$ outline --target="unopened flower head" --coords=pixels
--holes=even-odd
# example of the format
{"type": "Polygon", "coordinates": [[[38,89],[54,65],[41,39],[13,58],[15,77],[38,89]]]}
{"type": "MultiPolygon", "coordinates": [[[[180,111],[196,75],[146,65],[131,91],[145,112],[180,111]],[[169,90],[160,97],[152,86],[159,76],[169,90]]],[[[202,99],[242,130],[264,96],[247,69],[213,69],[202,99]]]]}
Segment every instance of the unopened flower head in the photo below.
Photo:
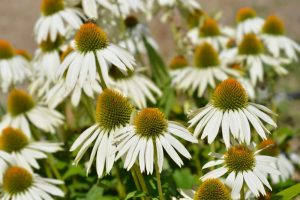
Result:
{"type": "Polygon", "coordinates": [[[227,185],[232,188],[231,197],[235,199],[240,197],[240,192],[244,184],[248,186],[252,193],[257,197],[261,194],[266,196],[266,191],[264,187],[265,185],[269,190],[273,190],[272,189],[267,179],[267,174],[279,175],[280,173],[272,164],[276,163],[276,158],[268,156],[262,155],[258,155],[260,150],[254,152],[251,146],[247,146],[243,144],[238,144],[228,149],[228,150],[224,155],[211,153],[211,156],[218,158],[218,160],[210,161],[203,166],[203,170],[204,169],[215,166],[224,165],[223,166],[213,170],[201,177],[201,180],[207,180],[213,178],[220,178],[227,173],[226,184],[227,185]]]}
{"type": "Polygon", "coordinates": [[[178,55],[174,57],[173,57],[170,62],[169,67],[169,68],[173,70],[180,69],[181,69],[188,66],[188,62],[186,58],[182,55],[178,55]]]}
{"type": "Polygon", "coordinates": [[[15,55],[13,47],[8,41],[0,39],[0,60],[3,59],[9,59],[13,57],[15,55]]]}
{"type": "Polygon", "coordinates": [[[218,134],[220,126],[222,130],[223,139],[227,148],[230,146],[230,132],[234,138],[249,145],[251,141],[251,136],[250,123],[254,127],[258,134],[264,139],[266,139],[266,133],[270,133],[263,124],[261,120],[262,120],[276,128],[275,122],[265,113],[272,114],[272,111],[261,105],[255,104],[248,101],[248,96],[242,85],[236,79],[226,79],[218,85],[212,96],[210,103],[206,106],[197,110],[192,114],[192,119],[188,122],[191,123],[190,127],[195,126],[194,136],[198,137],[202,132],[201,139],[208,137],[208,142],[212,143],[218,134]]]}
{"type": "Polygon", "coordinates": [[[257,15],[256,16],[256,11],[254,9],[247,7],[243,8],[241,8],[238,12],[236,16],[236,20],[237,22],[241,22],[246,21],[246,20],[255,18],[257,15]]]}
{"type": "Polygon", "coordinates": [[[14,89],[9,93],[7,103],[8,108],[8,112],[13,116],[17,116],[17,115],[25,113],[33,108],[35,104],[33,99],[32,96],[23,90],[19,89],[14,89]]]}
{"type": "Polygon", "coordinates": [[[221,32],[219,28],[218,23],[213,19],[209,18],[204,21],[202,27],[201,25],[200,30],[199,32],[200,36],[205,37],[212,37],[220,35],[221,32]]]}
{"type": "Polygon", "coordinates": [[[105,89],[99,96],[98,98],[96,110],[96,119],[97,123],[105,129],[108,130],[116,129],[129,123],[131,113],[132,113],[133,108],[126,97],[125,97],[121,94],[113,90],[107,89],[105,89]]]}
{"type": "Polygon", "coordinates": [[[212,97],[212,104],[216,107],[222,110],[237,110],[243,108],[245,108],[248,104],[248,96],[245,90],[241,84],[235,80],[233,79],[227,79],[219,84],[215,90],[212,97]]]}
{"type": "Polygon", "coordinates": [[[64,9],[64,1],[62,0],[43,0],[41,6],[41,11],[45,17],[46,16],[51,15],[60,11],[64,9]]]}
{"type": "Polygon", "coordinates": [[[116,159],[120,158],[121,156],[125,155],[124,167],[128,170],[132,167],[137,159],[139,162],[141,172],[147,171],[147,174],[153,174],[154,156],[154,150],[156,147],[159,170],[161,173],[162,169],[164,156],[164,149],[178,166],[182,166],[183,162],[179,156],[178,152],[188,159],[192,158],[187,150],[174,136],[177,136],[190,142],[194,143],[198,142],[189,132],[187,129],[174,122],[167,121],[163,113],[157,108],[145,108],[140,110],[135,117],[133,125],[129,125],[121,129],[116,133],[115,141],[118,143],[117,148],[118,153],[116,159]]]}
{"type": "Polygon", "coordinates": [[[139,22],[137,17],[133,15],[130,15],[126,17],[124,21],[125,26],[129,29],[131,29],[137,26],[139,22]]]}
{"type": "Polygon", "coordinates": [[[201,68],[205,68],[214,66],[218,66],[220,64],[220,60],[219,59],[218,54],[214,48],[208,43],[203,43],[196,47],[196,49],[194,55],[194,62],[196,67],[201,68]]]}
{"type": "Polygon", "coordinates": [[[264,52],[264,47],[262,42],[255,34],[251,33],[244,35],[242,40],[238,47],[239,54],[244,55],[256,55],[260,54],[264,52]]]}
{"type": "Polygon", "coordinates": [[[107,47],[109,43],[109,42],[108,38],[105,32],[99,27],[95,24],[91,22],[90,22],[83,24],[80,28],[75,37],[76,48],[82,53],[85,53],[103,49],[107,47]]]}
{"type": "Polygon", "coordinates": [[[267,18],[262,28],[262,32],[267,34],[274,35],[284,35],[285,31],[284,23],[283,22],[278,16],[272,15],[267,18]]]}
{"type": "Polygon", "coordinates": [[[2,132],[0,136],[0,149],[7,152],[11,153],[12,152],[17,152],[21,150],[28,145],[29,141],[27,137],[21,130],[12,128],[13,127],[6,127],[2,132]]]}
{"type": "Polygon", "coordinates": [[[226,187],[220,180],[216,179],[207,179],[202,183],[196,192],[194,198],[194,200],[231,200],[230,194],[228,189],[226,187]]]}

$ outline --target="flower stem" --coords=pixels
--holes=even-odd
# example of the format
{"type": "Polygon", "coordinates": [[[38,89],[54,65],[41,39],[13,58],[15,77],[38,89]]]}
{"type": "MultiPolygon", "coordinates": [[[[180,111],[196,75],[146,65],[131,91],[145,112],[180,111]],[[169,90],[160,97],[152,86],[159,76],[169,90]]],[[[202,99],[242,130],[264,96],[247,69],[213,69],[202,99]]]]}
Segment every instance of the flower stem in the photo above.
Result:
{"type": "MultiPolygon", "coordinates": [[[[135,173],[136,176],[143,192],[147,194],[149,194],[146,184],[146,183],[143,176],[140,171],[138,166],[135,164],[134,164],[132,168],[135,173]]],[[[147,197],[146,199],[148,199],[147,197]]]]}
{"type": "Polygon", "coordinates": [[[241,189],[240,200],[245,200],[245,193],[244,188],[244,184],[243,184],[241,189]]]}
{"type": "Polygon", "coordinates": [[[153,138],[154,154],[154,158],[155,170],[157,181],[157,186],[159,194],[159,198],[160,200],[164,200],[162,189],[161,181],[160,176],[159,168],[158,163],[157,151],[156,144],[155,140],[153,138]]]}
{"type": "Polygon", "coordinates": [[[102,74],[101,67],[98,60],[97,56],[95,54],[96,64],[96,68],[98,72],[100,78],[100,82],[102,89],[106,89],[107,87],[106,83],[105,82],[102,74]]]}
{"type": "Polygon", "coordinates": [[[92,121],[95,121],[95,109],[93,107],[93,102],[91,102],[88,96],[84,93],[83,94],[82,103],[83,103],[86,110],[89,116],[92,121]]]}
{"type": "Polygon", "coordinates": [[[123,186],[120,173],[120,169],[117,163],[115,166],[116,175],[118,180],[118,183],[117,188],[119,195],[120,199],[125,199],[126,195],[126,189],[124,185],[123,186]]]}

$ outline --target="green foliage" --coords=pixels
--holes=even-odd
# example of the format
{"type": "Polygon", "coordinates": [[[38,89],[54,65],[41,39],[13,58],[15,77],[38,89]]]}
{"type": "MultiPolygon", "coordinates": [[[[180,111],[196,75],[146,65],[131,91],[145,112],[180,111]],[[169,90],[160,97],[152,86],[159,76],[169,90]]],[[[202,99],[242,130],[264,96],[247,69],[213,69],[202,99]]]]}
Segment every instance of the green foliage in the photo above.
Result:
{"type": "Polygon", "coordinates": [[[286,189],[276,194],[276,197],[275,195],[274,199],[279,200],[291,200],[298,196],[299,198],[300,194],[300,183],[297,184],[286,189]]]}

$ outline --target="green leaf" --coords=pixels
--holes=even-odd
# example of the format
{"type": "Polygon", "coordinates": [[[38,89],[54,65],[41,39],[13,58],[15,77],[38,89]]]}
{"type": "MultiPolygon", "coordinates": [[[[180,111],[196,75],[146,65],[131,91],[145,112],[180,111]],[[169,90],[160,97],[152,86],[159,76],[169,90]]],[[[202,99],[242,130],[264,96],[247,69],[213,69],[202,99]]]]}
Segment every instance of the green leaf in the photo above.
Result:
{"type": "Polygon", "coordinates": [[[85,173],[85,169],[80,165],[76,166],[70,166],[66,173],[63,175],[62,179],[65,180],[69,178],[70,177],[78,175],[84,176],[86,175],[85,173]]]}
{"type": "Polygon", "coordinates": [[[276,194],[275,198],[273,199],[282,200],[290,200],[299,195],[300,195],[300,183],[297,184],[286,189],[276,194]]]}
{"type": "Polygon", "coordinates": [[[125,199],[126,200],[138,197],[144,197],[147,195],[143,192],[139,191],[134,191],[129,193],[128,193],[125,199]]]}
{"type": "Polygon", "coordinates": [[[180,170],[175,170],[175,171],[173,175],[174,180],[177,186],[177,188],[185,189],[189,189],[196,185],[198,185],[197,180],[198,179],[194,177],[189,169],[185,168],[180,170]]]}

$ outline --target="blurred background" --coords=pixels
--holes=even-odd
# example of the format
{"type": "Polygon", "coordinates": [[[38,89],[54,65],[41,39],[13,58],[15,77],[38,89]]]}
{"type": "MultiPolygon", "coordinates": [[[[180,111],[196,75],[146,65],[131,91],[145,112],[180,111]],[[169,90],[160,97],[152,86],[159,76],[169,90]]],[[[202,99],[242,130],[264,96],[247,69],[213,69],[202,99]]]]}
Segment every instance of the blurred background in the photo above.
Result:
{"type": "MultiPolygon", "coordinates": [[[[260,16],[265,17],[269,15],[275,14],[282,18],[286,26],[287,35],[296,41],[300,41],[300,0],[253,0],[249,1],[241,0],[202,0],[200,2],[203,8],[211,14],[220,11],[222,12],[221,22],[227,25],[234,25],[235,21],[235,15],[238,10],[243,7],[249,6],[255,9],[260,16]]],[[[40,1],[36,0],[24,0],[20,1],[16,0],[1,0],[0,13],[1,13],[0,22],[0,38],[7,40],[9,40],[16,48],[27,49],[32,55],[36,46],[33,35],[33,28],[35,23],[39,16],[40,1]]],[[[150,24],[150,28],[154,37],[160,45],[160,49],[167,63],[170,59],[174,54],[174,44],[169,26],[163,26],[158,17],[150,24]]],[[[278,95],[277,99],[280,101],[285,94],[299,95],[300,91],[300,63],[295,63],[289,75],[280,79],[277,90],[278,95]]],[[[298,95],[298,100],[294,99],[281,101],[280,105],[280,109],[289,110],[284,112],[286,116],[279,116],[279,128],[281,123],[287,124],[299,131],[300,127],[300,101],[298,95]]]]}

